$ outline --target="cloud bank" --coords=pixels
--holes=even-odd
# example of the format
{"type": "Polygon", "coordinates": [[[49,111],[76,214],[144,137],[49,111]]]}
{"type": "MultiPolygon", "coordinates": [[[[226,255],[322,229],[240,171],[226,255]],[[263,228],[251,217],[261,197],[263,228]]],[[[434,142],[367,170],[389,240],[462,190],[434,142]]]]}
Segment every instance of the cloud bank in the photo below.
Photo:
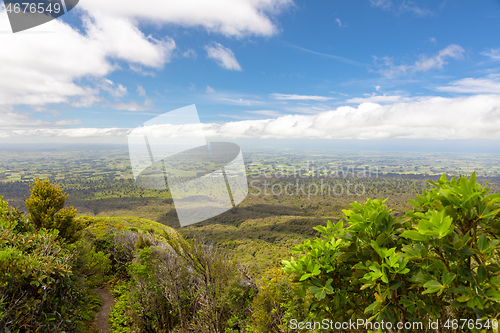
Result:
{"type": "MultiPolygon", "coordinates": [[[[238,121],[221,123],[174,125],[159,125],[143,129],[149,136],[169,138],[187,137],[234,138],[278,138],[339,139],[359,139],[363,140],[382,139],[483,139],[500,140],[500,95],[477,95],[473,96],[452,98],[432,97],[413,98],[410,102],[398,102],[384,105],[370,102],[364,102],[355,107],[349,106],[341,106],[336,109],[312,115],[286,115],[271,119],[238,121]]],[[[80,128],[78,129],[28,129],[17,131],[0,131],[0,137],[31,136],[67,136],[72,137],[111,136],[125,136],[131,129],[108,129],[80,128]]]]}

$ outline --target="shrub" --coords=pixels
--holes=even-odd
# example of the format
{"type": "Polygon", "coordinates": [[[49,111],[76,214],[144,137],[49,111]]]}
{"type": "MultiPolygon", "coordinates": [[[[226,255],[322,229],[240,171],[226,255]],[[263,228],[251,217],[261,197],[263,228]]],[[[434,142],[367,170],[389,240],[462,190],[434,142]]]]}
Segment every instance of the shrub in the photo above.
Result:
{"type": "Polygon", "coordinates": [[[83,292],[80,288],[78,281],[73,274],[72,268],[75,253],[57,240],[57,232],[40,231],[36,233],[17,233],[12,230],[4,229],[0,234],[0,331],[33,331],[56,332],[62,330],[76,331],[79,324],[77,310],[79,301],[83,296],[83,292]]]}
{"type": "Polygon", "coordinates": [[[259,288],[258,293],[254,298],[252,302],[252,322],[249,328],[251,332],[257,333],[284,332],[291,332],[288,323],[290,319],[304,320],[307,316],[307,312],[306,299],[302,296],[298,295],[297,286],[293,284],[289,277],[280,269],[276,268],[272,268],[265,271],[262,277],[258,282],[259,288]]]}
{"type": "Polygon", "coordinates": [[[101,287],[112,278],[112,269],[110,255],[105,253],[102,251],[97,251],[91,242],[89,242],[85,239],[81,239],[76,243],[76,247],[78,255],[78,267],[81,273],[87,277],[87,281],[90,288],[93,288],[97,286],[101,287]]]}
{"type": "Polygon", "coordinates": [[[213,249],[198,242],[188,241],[176,234],[164,233],[168,244],[157,242],[152,246],[143,246],[137,253],[128,271],[131,277],[130,306],[135,326],[141,331],[202,332],[243,332],[247,324],[246,319],[250,314],[249,305],[256,290],[255,285],[244,269],[213,249]]]}
{"type": "Polygon", "coordinates": [[[285,271],[292,274],[293,279],[312,297],[310,308],[312,316],[318,318],[334,318],[338,321],[362,319],[369,321],[410,322],[421,321],[426,328],[429,321],[439,319],[441,323],[440,331],[452,331],[463,318],[472,320],[464,328],[479,332],[475,320],[483,320],[481,324],[493,325],[491,320],[498,317],[500,310],[500,194],[488,194],[489,189],[476,183],[476,175],[447,179],[445,174],[436,182],[428,182],[435,187],[410,202],[415,207],[402,218],[394,218],[382,201],[368,199],[364,205],[355,202],[351,204],[353,210],[344,210],[347,228],[342,221],[334,225],[329,221],[326,227],[320,226],[314,228],[322,234],[320,238],[308,241],[296,247],[293,252],[298,258],[283,262],[285,271]]]}
{"type": "Polygon", "coordinates": [[[31,192],[30,197],[26,199],[25,204],[30,213],[29,216],[30,221],[35,225],[37,229],[55,229],[59,231],[58,236],[68,241],[76,241],[79,232],[85,227],[79,220],[75,220],[77,210],[73,207],[63,208],[67,198],[67,194],[60,189],[58,184],[51,184],[48,179],[42,181],[37,178],[33,184],[30,184],[31,192]]]}
{"type": "Polygon", "coordinates": [[[123,283],[116,285],[112,292],[115,299],[117,299],[112,308],[110,313],[110,317],[109,321],[110,325],[110,333],[126,333],[131,332],[132,326],[132,322],[131,317],[129,311],[129,287],[127,283],[123,283]]]}

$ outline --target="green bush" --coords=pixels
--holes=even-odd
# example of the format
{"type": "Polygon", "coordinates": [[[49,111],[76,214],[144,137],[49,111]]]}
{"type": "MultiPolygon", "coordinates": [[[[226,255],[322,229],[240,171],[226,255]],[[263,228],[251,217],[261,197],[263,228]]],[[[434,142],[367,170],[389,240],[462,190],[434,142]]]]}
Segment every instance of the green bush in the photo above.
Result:
{"type": "Polygon", "coordinates": [[[157,242],[154,247],[141,244],[132,263],[129,267],[129,274],[131,278],[129,304],[135,328],[141,331],[199,332],[244,332],[250,312],[250,302],[256,291],[255,285],[244,269],[221,254],[211,247],[192,241],[188,241],[176,234],[165,233],[164,237],[168,244],[157,242]]]}
{"type": "Polygon", "coordinates": [[[131,332],[132,328],[132,322],[131,317],[129,311],[130,307],[129,306],[129,287],[127,283],[126,283],[116,285],[112,292],[115,299],[117,299],[112,308],[110,313],[110,317],[109,321],[110,325],[110,333],[126,333],[131,332]]]}
{"type": "Polygon", "coordinates": [[[111,260],[110,258],[111,254],[107,254],[102,251],[97,251],[91,242],[88,242],[85,238],[80,240],[76,243],[76,247],[78,256],[79,271],[87,277],[87,281],[90,288],[103,287],[113,277],[112,272],[111,260]]]}
{"type": "Polygon", "coordinates": [[[33,184],[30,184],[31,192],[30,197],[26,199],[25,204],[30,213],[29,216],[31,222],[35,225],[37,229],[55,229],[59,231],[58,236],[68,241],[75,241],[78,237],[79,232],[85,227],[80,221],[75,219],[77,211],[74,207],[64,208],[65,203],[67,199],[67,194],[62,191],[58,184],[51,184],[48,179],[42,181],[37,178],[33,184]]]}
{"type": "Polygon", "coordinates": [[[289,320],[294,319],[302,322],[307,316],[307,308],[305,298],[297,293],[297,287],[281,269],[277,268],[273,268],[265,271],[262,277],[258,282],[259,288],[258,293],[254,298],[252,302],[252,322],[249,326],[249,331],[253,333],[292,332],[288,324],[289,320]]]}
{"type": "Polygon", "coordinates": [[[293,279],[311,296],[310,309],[312,318],[333,318],[337,321],[363,319],[368,321],[405,322],[422,322],[425,328],[429,321],[441,320],[440,332],[451,331],[464,323],[459,319],[471,319],[464,329],[476,332],[481,331],[475,321],[491,325],[493,319],[498,319],[500,312],[500,194],[488,194],[489,189],[476,183],[476,177],[473,173],[470,178],[460,177],[448,180],[445,174],[436,182],[428,182],[435,187],[410,202],[415,208],[400,219],[393,217],[382,201],[368,199],[364,205],[354,202],[351,210],[344,210],[347,226],[341,221],[334,226],[330,221],[326,227],[320,226],[314,228],[321,233],[321,237],[298,245],[293,252],[298,258],[283,262],[285,271],[292,274],[293,279]]]}
{"type": "Polygon", "coordinates": [[[41,331],[45,332],[72,331],[78,331],[81,327],[83,319],[78,310],[86,291],[81,289],[81,280],[73,273],[73,266],[75,258],[74,250],[57,239],[57,231],[51,231],[41,230],[35,233],[23,233],[0,226],[0,331],[41,331]]]}

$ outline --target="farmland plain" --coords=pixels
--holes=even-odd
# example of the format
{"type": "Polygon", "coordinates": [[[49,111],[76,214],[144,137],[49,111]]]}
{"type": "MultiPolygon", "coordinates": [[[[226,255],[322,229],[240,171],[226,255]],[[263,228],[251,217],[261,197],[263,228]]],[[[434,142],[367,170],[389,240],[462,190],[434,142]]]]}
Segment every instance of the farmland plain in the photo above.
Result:
{"type": "Polygon", "coordinates": [[[250,266],[256,271],[279,264],[282,259],[288,257],[291,247],[316,234],[313,227],[329,220],[336,221],[342,217],[342,211],[353,201],[363,202],[368,198],[387,198],[386,204],[394,210],[393,214],[400,214],[411,206],[407,201],[431,186],[426,181],[436,179],[442,174],[453,175],[477,173],[479,182],[483,184],[487,181],[493,192],[500,192],[500,154],[423,153],[381,152],[338,150],[268,150],[244,149],[244,157],[248,178],[249,192],[245,200],[235,208],[203,222],[181,229],[169,190],[151,190],[140,188],[135,184],[127,148],[123,146],[73,146],[37,147],[27,146],[3,149],[0,155],[0,195],[11,204],[25,211],[24,201],[30,190],[29,185],[36,177],[58,182],[68,195],[68,204],[77,208],[79,215],[95,216],[147,218],[178,229],[187,237],[195,237],[216,245],[250,266]]]}

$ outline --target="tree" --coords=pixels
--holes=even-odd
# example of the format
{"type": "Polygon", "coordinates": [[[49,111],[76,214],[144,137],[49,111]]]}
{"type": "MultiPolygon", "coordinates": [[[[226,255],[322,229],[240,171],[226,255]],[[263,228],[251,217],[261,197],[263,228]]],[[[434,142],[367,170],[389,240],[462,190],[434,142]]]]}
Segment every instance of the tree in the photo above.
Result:
{"type": "MultiPolygon", "coordinates": [[[[292,252],[300,257],[283,262],[284,268],[311,298],[310,310],[314,316],[329,318],[334,317],[339,321],[360,319],[366,322],[422,323],[422,330],[429,330],[428,322],[439,320],[439,332],[464,331],[480,332],[484,329],[498,331],[498,315],[500,311],[500,194],[488,194],[489,189],[478,184],[474,172],[470,178],[462,177],[447,179],[445,174],[436,182],[428,182],[435,187],[411,201],[415,208],[399,219],[394,217],[381,200],[368,199],[364,205],[356,202],[351,204],[353,210],[344,210],[346,224],[342,221],[334,225],[329,221],[326,227],[320,226],[314,228],[322,234],[320,238],[307,241],[292,252]]],[[[385,326],[381,331],[396,332],[398,328],[385,326]]],[[[363,330],[374,326],[366,325],[363,330]]]]}
{"type": "Polygon", "coordinates": [[[72,206],[68,208],[64,208],[68,195],[60,188],[58,184],[51,184],[49,179],[41,180],[37,178],[33,184],[30,184],[31,192],[30,197],[26,199],[25,204],[29,212],[29,219],[37,229],[57,229],[60,237],[69,241],[75,241],[77,237],[78,232],[82,230],[84,226],[75,220],[77,210],[72,206]]]}

